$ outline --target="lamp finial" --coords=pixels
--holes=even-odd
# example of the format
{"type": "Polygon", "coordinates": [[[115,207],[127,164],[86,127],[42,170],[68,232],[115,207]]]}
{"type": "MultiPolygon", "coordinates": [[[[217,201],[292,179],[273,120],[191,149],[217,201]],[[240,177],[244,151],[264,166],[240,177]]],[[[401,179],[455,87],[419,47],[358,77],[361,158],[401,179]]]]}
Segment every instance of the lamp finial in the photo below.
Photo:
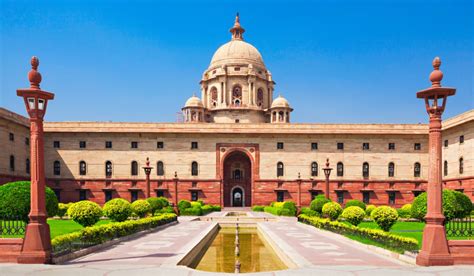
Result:
{"type": "Polygon", "coordinates": [[[443,78],[443,73],[439,69],[441,65],[441,61],[439,57],[435,57],[433,60],[432,64],[434,69],[431,73],[429,77],[431,82],[432,82],[432,87],[441,87],[441,81],[443,78]]]}
{"type": "Polygon", "coordinates": [[[28,78],[30,82],[30,87],[34,89],[40,89],[40,85],[42,78],[41,74],[37,71],[39,64],[39,59],[35,56],[34,55],[31,59],[31,64],[32,68],[28,74],[28,78]]]}

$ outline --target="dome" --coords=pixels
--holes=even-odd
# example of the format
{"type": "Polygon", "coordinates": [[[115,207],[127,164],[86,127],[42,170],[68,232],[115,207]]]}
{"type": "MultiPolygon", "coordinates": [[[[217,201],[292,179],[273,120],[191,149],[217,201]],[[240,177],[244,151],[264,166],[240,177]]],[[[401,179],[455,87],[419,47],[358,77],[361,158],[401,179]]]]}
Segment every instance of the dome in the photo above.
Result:
{"type": "Polygon", "coordinates": [[[272,103],[271,108],[290,108],[290,106],[287,100],[284,98],[280,96],[278,96],[272,103]]]}
{"type": "Polygon", "coordinates": [[[262,57],[259,51],[252,45],[242,40],[232,40],[217,49],[212,58],[210,65],[210,67],[215,67],[228,64],[236,63],[247,64],[251,64],[256,65],[261,67],[265,67],[262,57]]]}
{"type": "Polygon", "coordinates": [[[202,108],[204,107],[202,101],[197,97],[193,95],[193,96],[189,98],[186,102],[184,107],[186,108],[189,107],[197,107],[202,108]]]}

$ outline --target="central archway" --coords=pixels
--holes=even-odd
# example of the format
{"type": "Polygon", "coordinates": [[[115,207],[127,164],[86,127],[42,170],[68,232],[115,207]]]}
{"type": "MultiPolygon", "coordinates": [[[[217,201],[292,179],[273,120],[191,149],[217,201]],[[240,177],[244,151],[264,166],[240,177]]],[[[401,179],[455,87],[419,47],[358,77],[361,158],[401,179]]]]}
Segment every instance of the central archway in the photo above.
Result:
{"type": "Polygon", "coordinates": [[[251,161],[245,153],[241,151],[236,151],[229,154],[224,161],[224,178],[223,176],[224,185],[223,194],[225,207],[238,207],[251,206],[251,196],[252,168],[251,161]]]}

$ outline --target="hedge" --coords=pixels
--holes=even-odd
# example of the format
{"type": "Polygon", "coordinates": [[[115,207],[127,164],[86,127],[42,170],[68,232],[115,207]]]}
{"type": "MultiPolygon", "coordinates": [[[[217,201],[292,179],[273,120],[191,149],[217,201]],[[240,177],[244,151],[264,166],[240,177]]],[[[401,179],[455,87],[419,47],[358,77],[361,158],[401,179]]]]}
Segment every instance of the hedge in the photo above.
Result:
{"type": "Polygon", "coordinates": [[[352,200],[347,201],[346,205],[345,203],[345,208],[352,207],[350,206],[355,206],[359,207],[365,211],[366,207],[366,204],[363,202],[359,200],[354,199],[352,200]]]}
{"type": "Polygon", "coordinates": [[[298,220],[303,223],[309,224],[315,227],[344,235],[353,235],[368,239],[385,245],[385,246],[396,251],[400,251],[400,249],[407,251],[414,251],[418,250],[418,241],[413,238],[403,237],[387,232],[378,229],[362,228],[336,221],[331,221],[328,219],[324,219],[316,217],[312,217],[305,215],[299,215],[298,220]]]}
{"type": "Polygon", "coordinates": [[[136,220],[131,220],[123,222],[115,222],[103,225],[83,228],[82,230],[75,232],[58,236],[51,241],[54,254],[59,255],[66,254],[87,247],[103,243],[110,240],[128,235],[145,230],[154,228],[177,220],[177,216],[174,214],[161,214],[163,215],[136,220]]]}
{"type": "Polygon", "coordinates": [[[252,211],[257,212],[264,212],[264,210],[265,206],[256,205],[252,207],[252,211]]]}
{"type": "Polygon", "coordinates": [[[325,204],[329,202],[331,202],[331,200],[326,198],[324,195],[317,195],[314,200],[311,201],[310,206],[311,209],[321,214],[322,213],[322,209],[325,204]]]}
{"type": "Polygon", "coordinates": [[[221,207],[218,205],[205,205],[202,200],[195,201],[191,202],[187,200],[180,200],[178,204],[178,210],[179,208],[180,215],[187,216],[198,216],[205,215],[211,212],[216,211],[221,211],[221,207]]]}
{"type": "MultiPolygon", "coordinates": [[[[454,219],[461,211],[460,205],[457,201],[457,198],[455,194],[452,190],[443,189],[443,196],[442,200],[443,206],[443,213],[447,221],[454,219]]],[[[412,204],[411,213],[411,217],[416,219],[423,220],[426,215],[427,209],[427,194],[428,193],[424,192],[415,198],[412,204]]]]}
{"type": "Polygon", "coordinates": [[[307,207],[303,207],[303,209],[302,207],[300,213],[303,214],[310,216],[318,216],[319,218],[320,214],[319,213],[307,207]]]}
{"type": "Polygon", "coordinates": [[[272,202],[270,206],[267,206],[263,208],[264,211],[278,216],[296,216],[297,209],[295,203],[291,201],[286,201],[284,202],[272,202]]]}

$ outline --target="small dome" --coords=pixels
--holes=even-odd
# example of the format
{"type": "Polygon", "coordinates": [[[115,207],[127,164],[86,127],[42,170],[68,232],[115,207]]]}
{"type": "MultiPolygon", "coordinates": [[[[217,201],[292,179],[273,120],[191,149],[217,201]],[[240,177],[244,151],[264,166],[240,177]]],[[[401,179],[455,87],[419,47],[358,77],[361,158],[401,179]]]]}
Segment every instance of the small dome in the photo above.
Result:
{"type": "Polygon", "coordinates": [[[265,67],[262,57],[258,50],[252,45],[244,41],[240,40],[233,40],[218,48],[214,54],[210,63],[210,67],[215,67],[234,63],[245,64],[251,64],[262,67],[265,67]]]}
{"type": "Polygon", "coordinates": [[[202,102],[199,98],[194,95],[193,96],[189,98],[186,102],[184,107],[197,107],[202,108],[204,107],[202,102]]]}
{"type": "Polygon", "coordinates": [[[284,98],[280,96],[278,96],[272,103],[271,108],[290,108],[290,106],[287,100],[284,98]]]}

